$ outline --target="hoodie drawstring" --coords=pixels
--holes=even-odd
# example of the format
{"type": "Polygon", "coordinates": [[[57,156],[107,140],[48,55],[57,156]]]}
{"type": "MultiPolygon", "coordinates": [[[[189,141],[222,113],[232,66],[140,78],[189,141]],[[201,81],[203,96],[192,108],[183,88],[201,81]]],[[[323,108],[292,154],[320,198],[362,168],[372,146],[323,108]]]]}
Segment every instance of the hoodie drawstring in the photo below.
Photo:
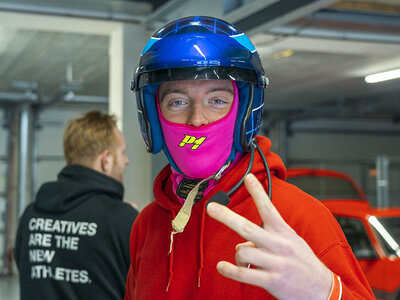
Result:
{"type": "MultiPolygon", "coordinates": [[[[169,287],[172,281],[173,275],[173,248],[174,236],[175,234],[183,232],[190,218],[193,205],[199,189],[202,183],[211,179],[218,180],[220,179],[223,171],[230,165],[230,160],[227,164],[223,165],[217,173],[212,175],[209,177],[204,179],[197,183],[187,196],[183,205],[177,214],[173,213],[172,220],[171,224],[173,229],[170,236],[170,246],[169,253],[170,257],[169,266],[169,277],[167,285],[166,292],[168,292],[169,287]]],[[[200,287],[200,283],[203,267],[204,269],[204,259],[203,242],[204,228],[205,210],[206,204],[203,208],[202,215],[200,238],[200,266],[198,272],[198,287],[200,287]]]]}
{"type": "MultiPolygon", "coordinates": [[[[168,251],[169,258],[169,266],[168,270],[169,274],[168,279],[166,290],[167,293],[173,278],[173,263],[174,257],[173,236],[176,232],[172,230],[170,240],[171,238],[169,252],[168,251]]],[[[176,212],[172,211],[172,219],[176,218],[175,217],[175,213],[176,212]]]]}
{"type": "Polygon", "coordinates": [[[198,287],[200,287],[202,272],[204,268],[204,251],[203,247],[204,237],[205,216],[206,209],[206,205],[204,205],[202,213],[201,225],[200,236],[200,244],[199,242],[200,251],[199,256],[200,254],[200,264],[198,272],[198,287]]]}

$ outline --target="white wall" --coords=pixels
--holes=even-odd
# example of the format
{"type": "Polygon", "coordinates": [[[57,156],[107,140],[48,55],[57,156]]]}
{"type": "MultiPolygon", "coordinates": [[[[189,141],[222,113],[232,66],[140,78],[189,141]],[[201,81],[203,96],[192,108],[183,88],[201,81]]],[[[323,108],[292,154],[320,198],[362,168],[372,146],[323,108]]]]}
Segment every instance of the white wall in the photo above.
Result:
{"type": "Polygon", "coordinates": [[[57,106],[44,110],[39,113],[37,123],[38,121],[39,128],[35,129],[36,139],[36,150],[37,168],[33,175],[34,185],[34,193],[35,195],[39,188],[44,182],[56,180],[57,175],[66,164],[65,163],[63,152],[63,136],[66,124],[68,120],[76,118],[83,115],[90,110],[99,110],[106,114],[108,110],[107,105],[101,104],[97,105],[93,104],[87,105],[75,105],[72,103],[69,105],[57,106]]]}
{"type": "Polygon", "coordinates": [[[124,181],[125,189],[125,200],[136,203],[141,210],[146,205],[152,200],[151,163],[151,155],[146,152],[144,143],[141,137],[134,94],[130,89],[130,84],[133,78],[133,74],[141,52],[147,41],[150,36],[146,31],[144,26],[140,26],[131,24],[122,24],[120,28],[112,33],[110,41],[110,72],[109,111],[120,117],[122,121],[120,125],[123,132],[126,138],[127,148],[127,152],[130,162],[125,171],[124,181]]]}

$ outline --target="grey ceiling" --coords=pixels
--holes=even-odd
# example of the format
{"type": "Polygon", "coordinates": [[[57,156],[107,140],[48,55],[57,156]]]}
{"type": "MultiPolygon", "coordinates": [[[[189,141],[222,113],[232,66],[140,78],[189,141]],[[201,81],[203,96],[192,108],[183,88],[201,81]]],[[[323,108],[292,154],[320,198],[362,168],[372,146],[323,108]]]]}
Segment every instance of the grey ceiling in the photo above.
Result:
{"type": "MultiPolygon", "coordinates": [[[[242,1],[214,0],[208,10],[208,15],[216,15],[237,24],[247,32],[259,51],[271,82],[266,98],[269,111],[297,115],[315,111],[315,115],[333,115],[341,112],[356,117],[361,116],[395,118],[400,115],[400,79],[374,84],[366,84],[363,77],[370,72],[383,71],[400,66],[400,0],[378,0],[340,1],[318,0],[242,1]]],[[[108,97],[108,37],[68,33],[47,32],[14,28],[11,24],[0,28],[0,103],[19,100],[30,88],[40,101],[45,102],[61,98],[70,90],[80,95],[108,97]]],[[[190,14],[194,1],[118,1],[114,0],[48,1],[0,0],[0,11],[32,12],[45,14],[83,16],[102,19],[112,19],[127,22],[161,24],[176,17],[190,14]]]]}
{"type": "Polygon", "coordinates": [[[25,89],[17,85],[18,81],[30,81],[37,82],[39,94],[43,96],[54,96],[66,90],[68,82],[71,88],[78,89],[77,93],[89,95],[108,95],[108,37],[102,36],[23,30],[8,30],[5,36],[0,34],[1,44],[7,45],[0,50],[0,92],[15,93],[21,92],[25,89]]]}

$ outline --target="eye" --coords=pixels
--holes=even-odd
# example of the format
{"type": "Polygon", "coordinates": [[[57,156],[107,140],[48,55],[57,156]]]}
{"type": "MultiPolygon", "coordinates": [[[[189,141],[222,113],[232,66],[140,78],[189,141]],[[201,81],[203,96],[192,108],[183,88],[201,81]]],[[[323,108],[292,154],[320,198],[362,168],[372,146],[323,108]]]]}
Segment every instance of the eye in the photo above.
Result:
{"type": "Polygon", "coordinates": [[[220,105],[223,104],[227,103],[223,100],[219,99],[215,99],[211,101],[211,103],[220,105]]]}
{"type": "Polygon", "coordinates": [[[183,105],[186,103],[182,100],[177,100],[169,102],[168,106],[172,106],[172,107],[174,106],[178,106],[183,105]]]}
{"type": "Polygon", "coordinates": [[[164,106],[165,109],[171,111],[180,111],[186,109],[186,108],[188,105],[188,100],[185,99],[181,97],[172,97],[169,99],[165,99],[164,104],[161,106],[164,106]]]}

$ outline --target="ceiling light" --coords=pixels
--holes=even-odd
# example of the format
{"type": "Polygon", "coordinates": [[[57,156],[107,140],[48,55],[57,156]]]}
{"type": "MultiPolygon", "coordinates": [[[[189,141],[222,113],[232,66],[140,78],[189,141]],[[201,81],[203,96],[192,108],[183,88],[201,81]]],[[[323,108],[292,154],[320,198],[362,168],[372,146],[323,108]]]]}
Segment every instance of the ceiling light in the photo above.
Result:
{"type": "Polygon", "coordinates": [[[281,51],[275,54],[274,55],[274,59],[279,59],[285,57],[289,57],[293,55],[294,51],[289,49],[287,50],[281,51]]]}
{"type": "Polygon", "coordinates": [[[373,83],[400,78],[400,69],[397,69],[389,71],[373,74],[369,75],[365,77],[365,81],[368,83],[373,83]]]}

